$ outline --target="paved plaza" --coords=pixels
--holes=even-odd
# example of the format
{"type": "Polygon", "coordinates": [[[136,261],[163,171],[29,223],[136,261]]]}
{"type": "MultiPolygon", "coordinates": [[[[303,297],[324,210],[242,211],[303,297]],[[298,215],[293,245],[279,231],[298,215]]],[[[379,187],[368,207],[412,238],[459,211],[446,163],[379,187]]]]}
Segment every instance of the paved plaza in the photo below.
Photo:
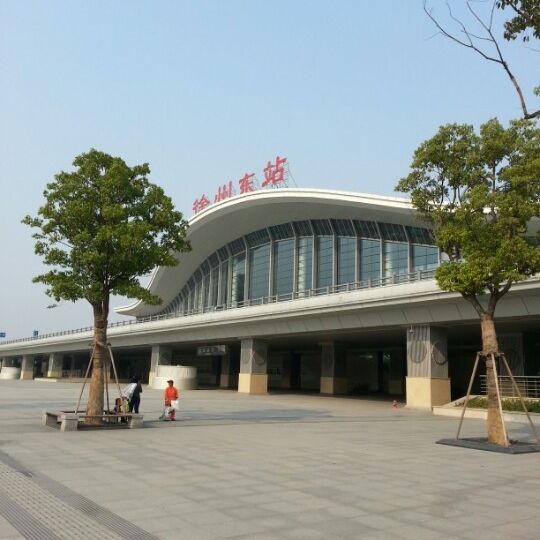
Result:
{"type": "MultiPolygon", "coordinates": [[[[401,408],[393,409],[389,401],[283,394],[251,396],[223,390],[185,391],[181,397],[182,410],[176,423],[157,423],[161,408],[161,392],[144,388],[141,407],[145,417],[145,429],[88,431],[65,433],[41,426],[41,410],[73,408],[80,389],[79,384],[0,380],[0,539],[184,539],[188,540],[347,539],[429,540],[434,539],[540,539],[540,454],[507,455],[436,445],[435,440],[455,434],[457,420],[401,408]]],[[[484,435],[483,421],[466,420],[464,436],[484,435]]],[[[532,441],[526,425],[509,424],[511,437],[532,441]]]]}

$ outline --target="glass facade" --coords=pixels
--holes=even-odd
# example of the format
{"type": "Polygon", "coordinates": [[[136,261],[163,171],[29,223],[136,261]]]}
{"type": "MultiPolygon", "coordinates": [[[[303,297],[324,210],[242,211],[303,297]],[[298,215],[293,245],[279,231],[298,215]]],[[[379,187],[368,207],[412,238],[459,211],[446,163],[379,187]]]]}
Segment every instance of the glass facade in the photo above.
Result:
{"type": "Polygon", "coordinates": [[[273,269],[274,273],[273,280],[273,294],[279,295],[291,293],[293,291],[294,279],[294,239],[275,242],[274,247],[274,254],[273,269]]]}
{"type": "Polygon", "coordinates": [[[410,272],[434,270],[440,263],[439,250],[434,244],[432,231],[424,228],[360,220],[336,219],[329,218],[285,223],[258,230],[230,242],[210,255],[184,284],[180,284],[182,289],[161,313],[183,313],[234,306],[245,302],[269,297],[288,295],[307,296],[317,289],[314,293],[323,294],[334,286],[360,281],[364,284],[378,285],[382,280],[403,281],[410,272]]]}
{"type": "Polygon", "coordinates": [[[360,281],[374,281],[380,279],[381,247],[380,248],[381,243],[379,240],[361,239],[360,242],[360,281]]]}
{"type": "Polygon", "coordinates": [[[310,237],[298,238],[298,259],[297,282],[297,291],[302,292],[312,289],[313,258],[313,239],[310,237]]]}
{"type": "Polygon", "coordinates": [[[334,255],[333,257],[334,244],[332,236],[318,236],[316,244],[317,249],[316,288],[327,287],[333,285],[333,265],[334,255]]]}
{"type": "Polygon", "coordinates": [[[266,244],[250,250],[250,258],[249,271],[250,277],[249,298],[254,299],[266,297],[269,295],[269,281],[270,259],[270,244],[266,244]]]}
{"type": "Polygon", "coordinates": [[[413,271],[426,271],[435,269],[439,264],[439,251],[437,247],[433,246],[427,246],[412,244],[412,267],[413,271]]]}
{"type": "Polygon", "coordinates": [[[357,243],[356,238],[342,237],[337,236],[337,284],[344,284],[354,282],[356,281],[355,275],[356,255],[357,243]]]}
{"type": "Polygon", "coordinates": [[[234,304],[244,301],[245,281],[245,264],[246,260],[245,253],[244,253],[234,256],[232,264],[232,272],[231,295],[231,303],[234,304]]]}
{"type": "Polygon", "coordinates": [[[409,268],[408,257],[409,245],[405,243],[389,242],[384,242],[384,277],[391,277],[395,275],[399,276],[409,273],[409,268]]]}

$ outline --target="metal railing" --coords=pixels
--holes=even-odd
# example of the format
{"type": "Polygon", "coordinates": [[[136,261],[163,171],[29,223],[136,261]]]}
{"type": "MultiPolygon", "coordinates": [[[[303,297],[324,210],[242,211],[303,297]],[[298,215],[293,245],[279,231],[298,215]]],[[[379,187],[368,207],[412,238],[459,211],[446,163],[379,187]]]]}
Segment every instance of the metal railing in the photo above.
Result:
{"type": "Polygon", "coordinates": [[[62,378],[66,379],[67,378],[83,378],[84,374],[84,372],[81,368],[81,370],[73,369],[75,370],[62,370],[62,378]]]}
{"type": "MultiPolygon", "coordinates": [[[[536,398],[540,398],[540,376],[514,376],[517,386],[523,397],[536,398]]],[[[509,376],[498,376],[500,393],[502,397],[508,397],[517,398],[519,397],[516,392],[509,376]]],[[[487,395],[487,389],[486,376],[481,374],[480,378],[482,394],[487,395]]]]}
{"type": "MultiPolygon", "coordinates": [[[[129,320],[109,323],[107,328],[114,328],[181,317],[197,315],[233,309],[298,300],[302,300],[317,296],[348,293],[360,290],[401,284],[433,279],[435,270],[426,270],[376,279],[348,283],[276,295],[272,295],[238,302],[234,302],[184,311],[180,310],[168,313],[129,320]]],[[[42,340],[47,338],[64,336],[93,331],[93,326],[85,327],[11,340],[0,343],[0,345],[42,340]]]]}

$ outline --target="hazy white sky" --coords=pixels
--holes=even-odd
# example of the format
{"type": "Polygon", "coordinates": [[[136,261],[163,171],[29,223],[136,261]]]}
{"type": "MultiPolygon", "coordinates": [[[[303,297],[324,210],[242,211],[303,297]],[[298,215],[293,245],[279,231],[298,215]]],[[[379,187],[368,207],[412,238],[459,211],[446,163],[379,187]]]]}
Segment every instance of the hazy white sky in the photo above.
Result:
{"type": "MultiPolygon", "coordinates": [[[[519,103],[501,69],[440,37],[422,10],[422,0],[338,1],[292,0],[164,1],[0,1],[0,145],[1,170],[0,221],[2,236],[0,275],[0,330],[12,338],[92,324],[91,309],[84,301],[47,310],[52,301],[30,279],[43,268],[34,253],[30,230],[19,222],[27,213],[36,214],[45,185],[60,170],[69,170],[74,156],[93,147],[124,158],[131,165],[149,161],[153,181],[161,185],[188,218],[194,200],[204,192],[213,197],[219,183],[240,178],[248,170],[262,175],[263,166],[278,154],[286,157],[299,187],[328,188],[391,195],[398,179],[407,173],[413,150],[446,122],[468,122],[476,125],[496,115],[503,121],[520,116],[519,103]]],[[[538,81],[539,54],[514,43],[507,53],[527,93],[538,81]]],[[[432,0],[437,13],[444,14],[444,2],[432,0]]],[[[451,2],[459,14],[460,0],[451,2]]]]}

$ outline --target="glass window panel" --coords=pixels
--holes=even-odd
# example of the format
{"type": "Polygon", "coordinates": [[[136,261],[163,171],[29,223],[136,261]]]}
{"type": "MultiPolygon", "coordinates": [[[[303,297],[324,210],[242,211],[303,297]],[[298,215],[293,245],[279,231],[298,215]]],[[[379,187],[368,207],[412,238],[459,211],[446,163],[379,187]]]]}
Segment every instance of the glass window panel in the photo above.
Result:
{"type": "Polygon", "coordinates": [[[337,280],[337,284],[351,283],[356,281],[355,274],[356,246],[356,238],[341,237],[337,237],[337,269],[338,273],[337,280]]]}
{"type": "Polygon", "coordinates": [[[244,298],[245,272],[245,264],[246,260],[245,253],[233,257],[232,271],[231,303],[243,302],[244,298]]]}
{"type": "Polygon", "coordinates": [[[270,261],[270,245],[267,244],[250,250],[250,298],[254,299],[268,296],[270,261]]]}
{"type": "Polygon", "coordinates": [[[298,222],[293,222],[293,227],[295,230],[297,235],[300,236],[309,236],[313,235],[313,232],[309,221],[296,221],[298,222]]]}
{"type": "Polygon", "coordinates": [[[213,268],[211,275],[211,288],[209,306],[216,306],[218,302],[218,296],[219,274],[219,267],[215,267],[217,268],[213,268]]]}
{"type": "Polygon", "coordinates": [[[196,285],[197,289],[197,294],[196,305],[197,309],[202,309],[203,307],[204,295],[204,285],[202,281],[203,280],[199,280],[196,285]]]}
{"type": "Polygon", "coordinates": [[[219,304],[227,304],[229,297],[229,286],[228,282],[229,272],[229,261],[221,264],[220,269],[220,282],[221,288],[220,295],[219,304]]]}
{"type": "Polygon", "coordinates": [[[208,274],[209,275],[205,275],[203,282],[203,303],[201,307],[206,307],[209,305],[210,287],[210,275],[208,274]]]}
{"type": "Polygon", "coordinates": [[[395,275],[401,275],[409,273],[408,266],[408,244],[391,242],[384,242],[384,276],[389,277],[395,275]]]}
{"type": "Polygon", "coordinates": [[[423,246],[412,244],[412,255],[413,271],[426,270],[431,270],[436,268],[439,263],[439,251],[437,247],[431,246],[423,246]]]}
{"type": "Polygon", "coordinates": [[[333,231],[329,221],[330,220],[324,219],[312,220],[311,222],[316,235],[332,235],[333,231]]]}
{"type": "Polygon", "coordinates": [[[284,240],[274,243],[274,284],[273,288],[274,294],[286,294],[292,292],[293,288],[294,256],[294,240],[284,240]]]}
{"type": "Polygon", "coordinates": [[[378,239],[380,236],[375,222],[358,220],[353,220],[354,225],[358,235],[364,238],[378,239]]]}
{"type": "Polygon", "coordinates": [[[360,278],[362,281],[373,280],[380,280],[380,241],[376,240],[360,239],[360,278]]]}
{"type": "Polygon", "coordinates": [[[249,247],[256,247],[263,244],[268,243],[270,240],[268,232],[266,229],[261,229],[261,230],[253,232],[245,236],[249,247]]]}
{"type": "Polygon", "coordinates": [[[214,268],[219,265],[219,259],[217,253],[213,253],[208,259],[210,264],[212,268],[214,268]]]}
{"type": "Polygon", "coordinates": [[[222,262],[227,261],[229,257],[229,253],[227,249],[227,247],[223,246],[217,251],[219,258],[222,262]]]}
{"type": "Polygon", "coordinates": [[[312,283],[313,239],[310,237],[298,238],[298,266],[297,285],[298,291],[302,292],[312,288],[312,283]]]}
{"type": "Polygon", "coordinates": [[[404,228],[402,225],[386,223],[379,223],[379,227],[381,231],[381,234],[383,239],[395,242],[407,242],[407,239],[404,228]]]}
{"type": "Polygon", "coordinates": [[[210,265],[207,259],[201,265],[200,270],[201,270],[203,275],[205,276],[209,274],[210,270],[210,265]]]}
{"type": "Polygon", "coordinates": [[[280,240],[288,238],[292,238],[294,235],[291,223],[287,223],[270,227],[270,232],[274,240],[280,240]]]}
{"type": "Polygon", "coordinates": [[[317,269],[316,288],[331,286],[333,278],[333,236],[321,236],[317,238],[317,269]]]}
{"type": "Polygon", "coordinates": [[[347,236],[351,237],[356,235],[353,228],[351,220],[339,219],[331,219],[332,225],[336,234],[343,236],[347,236]]]}
{"type": "Polygon", "coordinates": [[[409,226],[406,226],[407,231],[411,243],[419,244],[434,245],[435,243],[433,233],[431,230],[425,228],[409,226]]]}
{"type": "Polygon", "coordinates": [[[237,255],[244,251],[245,251],[245,244],[243,239],[239,238],[228,244],[230,251],[233,255],[237,255]]]}

